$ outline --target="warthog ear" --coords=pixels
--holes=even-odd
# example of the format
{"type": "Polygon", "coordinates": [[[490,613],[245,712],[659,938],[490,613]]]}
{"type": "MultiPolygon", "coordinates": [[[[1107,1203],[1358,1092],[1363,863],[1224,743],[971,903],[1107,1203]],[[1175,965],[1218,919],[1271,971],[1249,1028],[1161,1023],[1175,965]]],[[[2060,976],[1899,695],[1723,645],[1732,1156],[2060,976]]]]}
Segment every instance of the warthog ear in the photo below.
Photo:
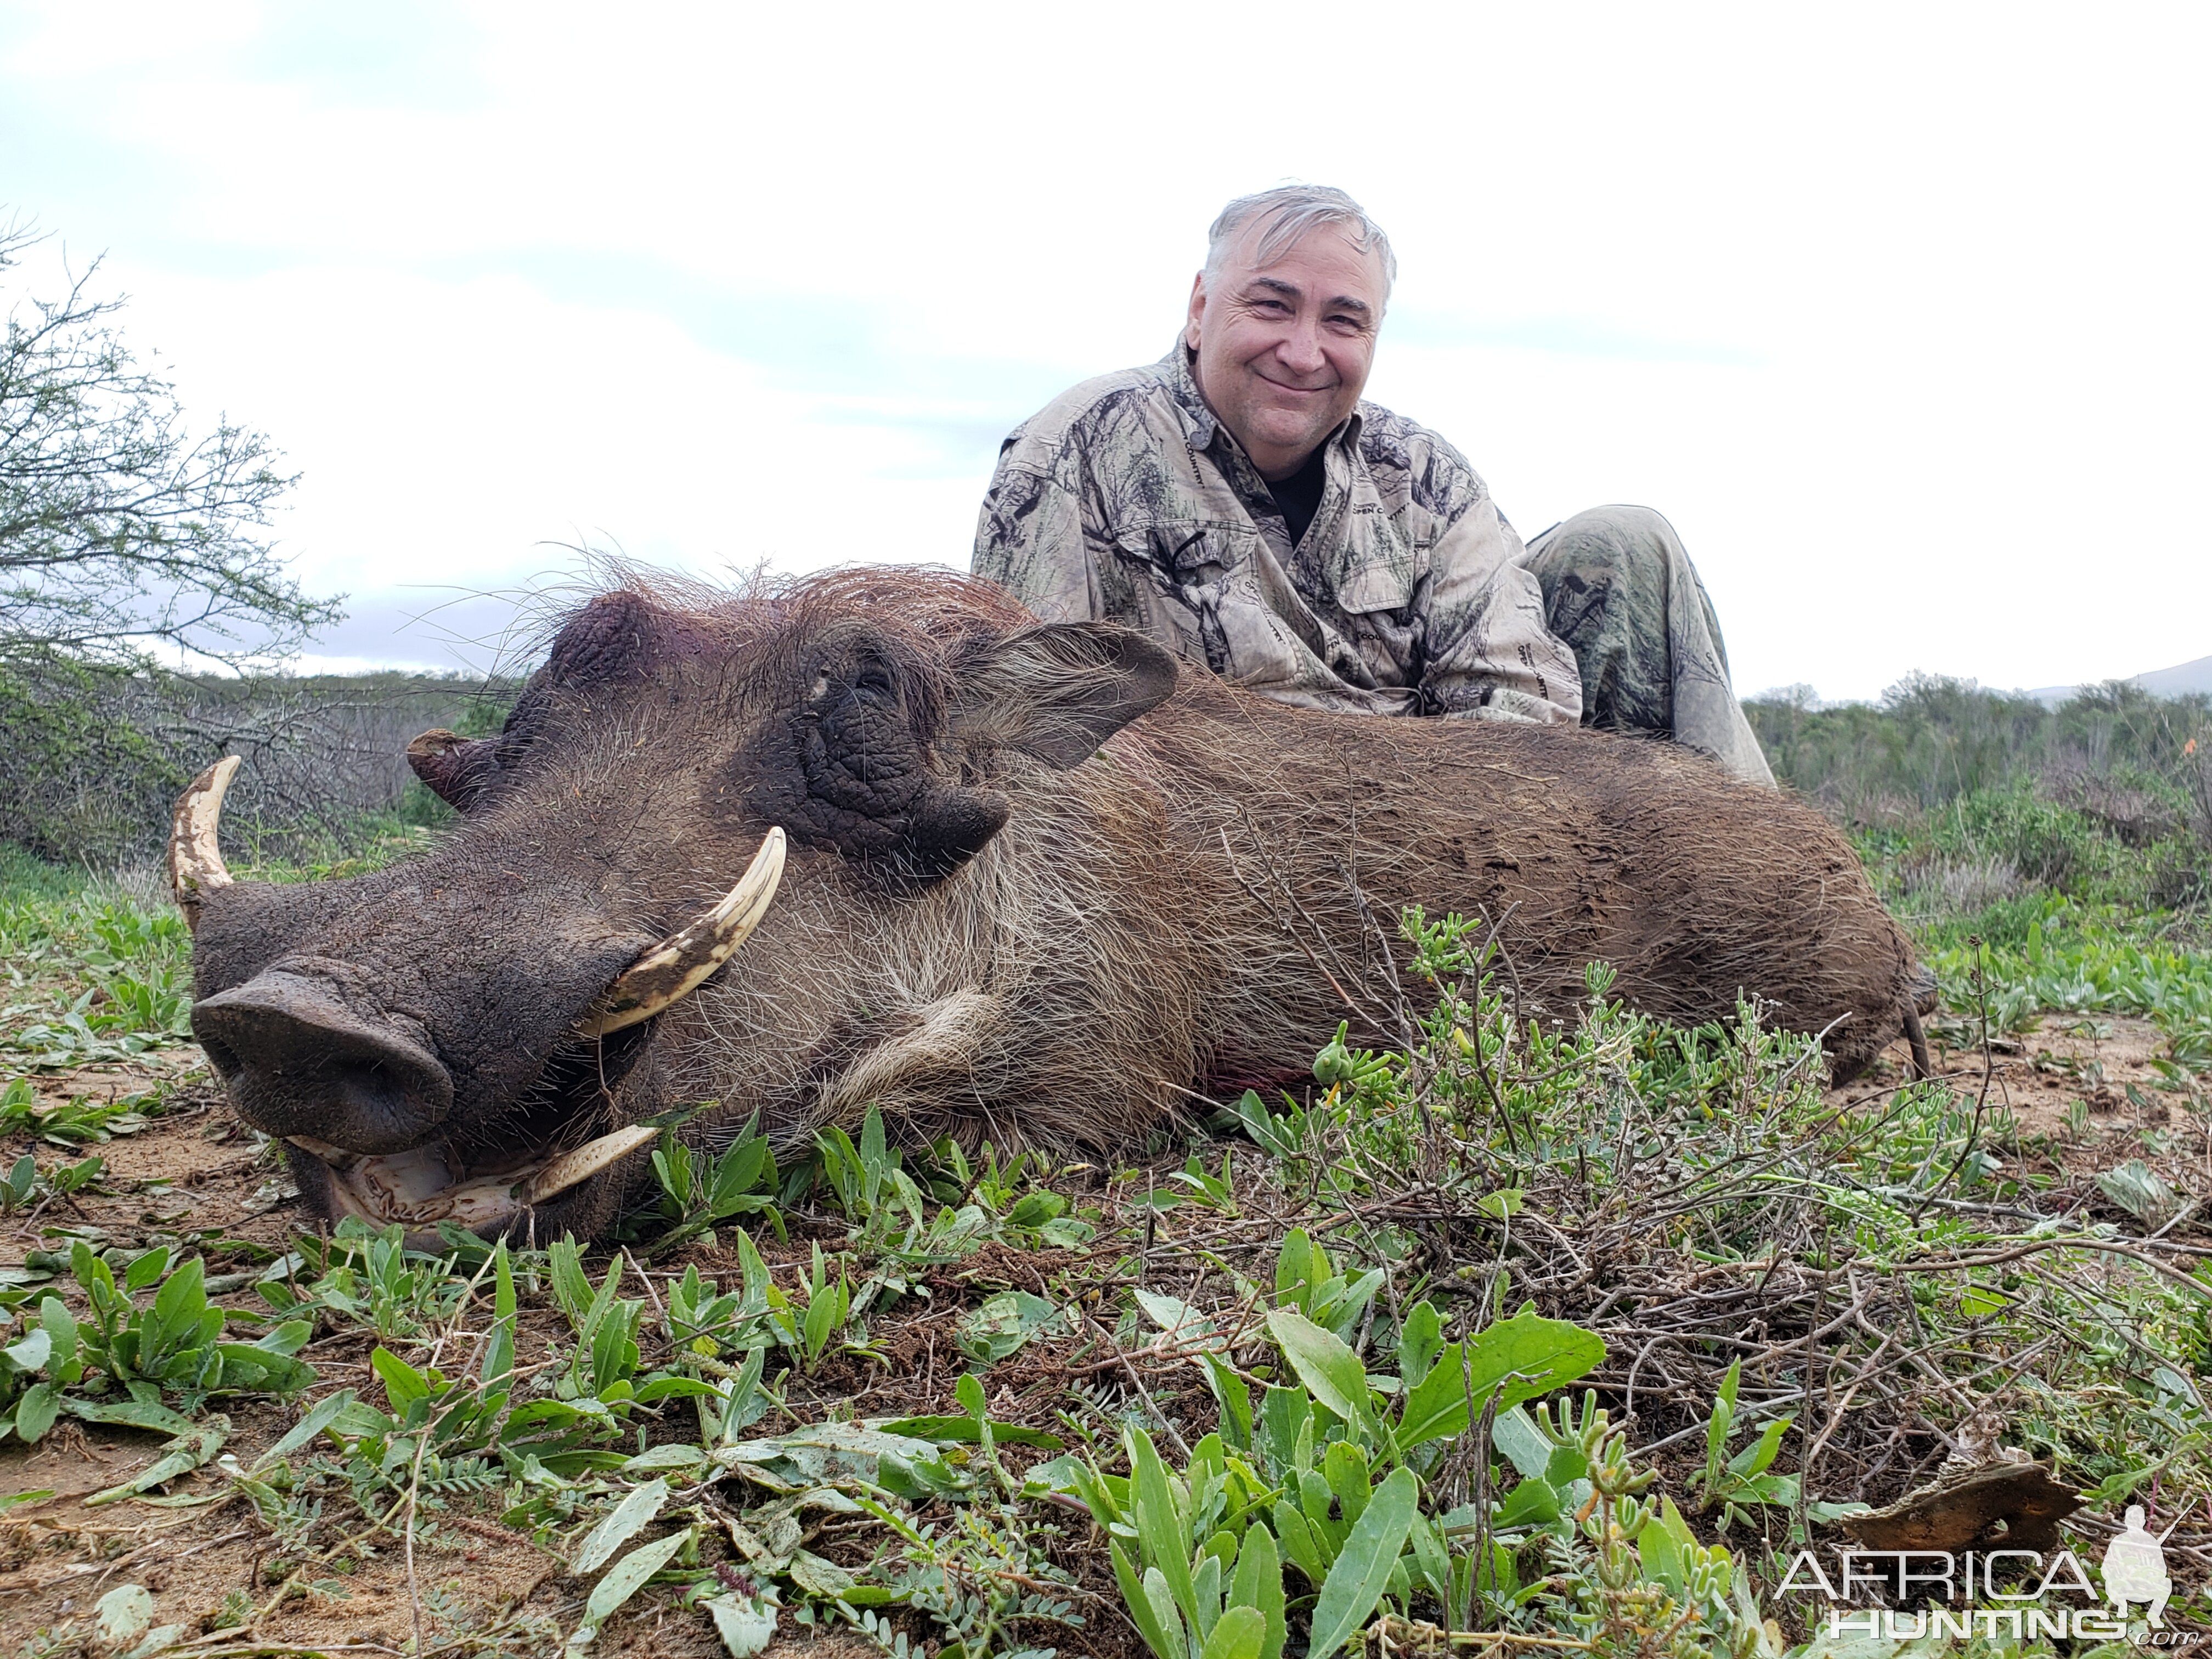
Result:
{"type": "Polygon", "coordinates": [[[620,588],[597,596],[568,619],[553,642],[547,663],[524,685],[498,737],[471,740],[441,728],[426,732],[410,743],[408,763],[427,787],[459,811],[468,811],[496,784],[503,765],[513,767],[550,722],[560,698],[638,681],[650,672],[655,662],[696,645],[682,626],[636,590],[620,588]]]}
{"type": "Polygon", "coordinates": [[[1108,738],[1166,699],[1176,688],[1178,667],[1172,654],[1140,633],[1106,623],[1044,624],[1008,635],[962,662],[949,720],[952,734],[963,741],[988,743],[1021,750],[1060,769],[1073,767],[1093,754],[1108,738]]]}
{"type": "Polygon", "coordinates": [[[418,735],[408,744],[407,757],[410,767],[428,788],[458,811],[467,811],[489,787],[499,769],[495,743],[488,739],[471,740],[446,729],[434,729],[418,735]]]}

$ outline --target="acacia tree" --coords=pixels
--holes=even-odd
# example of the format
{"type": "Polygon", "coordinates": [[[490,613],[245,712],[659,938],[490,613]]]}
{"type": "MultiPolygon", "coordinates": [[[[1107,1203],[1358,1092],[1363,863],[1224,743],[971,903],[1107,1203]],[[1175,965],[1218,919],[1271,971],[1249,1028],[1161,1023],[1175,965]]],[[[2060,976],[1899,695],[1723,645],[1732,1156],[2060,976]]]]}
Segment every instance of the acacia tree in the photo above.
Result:
{"type": "MultiPolygon", "coordinates": [[[[137,665],[157,641],[199,658],[239,665],[279,659],[342,614],[336,601],[309,598],[283,567],[267,535],[271,507],[296,478],[276,469],[280,458],[264,434],[225,421],[195,435],[168,381],[141,367],[112,322],[124,301],[93,296],[97,260],[55,301],[23,295],[9,307],[0,357],[0,654],[19,659],[52,653],[84,666],[137,665]]],[[[0,228],[0,275],[13,268],[41,237],[21,225],[0,228]]]]}
{"type": "Polygon", "coordinates": [[[203,718],[207,685],[161,666],[161,656],[204,667],[253,668],[279,660],[340,613],[336,603],[307,597],[277,557],[269,536],[271,509],[294,481],[264,435],[226,421],[194,431],[169,381],[140,366],[114,325],[122,300],[95,297],[96,261],[55,300],[17,291],[9,275],[41,238],[21,226],[0,225],[0,294],[7,295],[4,341],[0,341],[0,838],[68,862],[143,858],[158,848],[169,800],[191,771],[232,745],[235,714],[221,701],[203,718]]]}

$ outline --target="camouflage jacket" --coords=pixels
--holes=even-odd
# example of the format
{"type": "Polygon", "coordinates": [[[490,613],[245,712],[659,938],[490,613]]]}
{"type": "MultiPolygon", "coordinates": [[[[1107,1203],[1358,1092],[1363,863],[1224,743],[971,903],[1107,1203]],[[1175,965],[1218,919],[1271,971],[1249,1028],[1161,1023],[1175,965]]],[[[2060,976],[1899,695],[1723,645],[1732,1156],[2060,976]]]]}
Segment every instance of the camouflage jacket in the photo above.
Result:
{"type": "Polygon", "coordinates": [[[1483,482],[1449,442],[1415,423],[1366,401],[1328,441],[1323,499],[1297,547],[1263,478],[1199,394],[1181,342],[1160,363],[1091,380],[1064,394],[1008,437],[981,513],[972,569],[1008,589],[1043,620],[1110,620],[1148,632],[1191,661],[1281,701],[1329,711],[1575,721],[1583,695],[1574,653],[1547,629],[1543,597],[1519,537],[1497,510],[1483,482]]]}

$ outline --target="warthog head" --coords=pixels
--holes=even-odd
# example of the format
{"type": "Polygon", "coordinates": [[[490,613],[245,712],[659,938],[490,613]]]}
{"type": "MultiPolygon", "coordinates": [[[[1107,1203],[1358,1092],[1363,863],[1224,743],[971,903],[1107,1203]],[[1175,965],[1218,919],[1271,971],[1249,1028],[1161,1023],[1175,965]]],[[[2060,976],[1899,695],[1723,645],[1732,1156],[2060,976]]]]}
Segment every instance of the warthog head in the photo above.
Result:
{"type": "Polygon", "coordinates": [[[1174,688],[1174,660],[1136,634],[1099,625],[1042,627],[991,589],[945,576],[880,572],[747,596],[665,604],[640,586],[601,594],[570,617],[497,736],[473,741],[433,731],[410,747],[416,773],[459,813],[459,824],[425,856],[365,876],[301,886],[233,881],[217,850],[217,814],[237,759],[211,767],[179,802],[170,854],[174,891],[195,929],[196,1030],[242,1118],[286,1143],[304,1196],[324,1215],[590,1236],[611,1218],[657,1131],[637,1120],[724,1091],[732,1112],[788,1105],[799,1117],[907,1021],[896,1004],[958,917],[917,934],[910,924],[1009,823],[1006,778],[1073,767],[1174,688]]]}

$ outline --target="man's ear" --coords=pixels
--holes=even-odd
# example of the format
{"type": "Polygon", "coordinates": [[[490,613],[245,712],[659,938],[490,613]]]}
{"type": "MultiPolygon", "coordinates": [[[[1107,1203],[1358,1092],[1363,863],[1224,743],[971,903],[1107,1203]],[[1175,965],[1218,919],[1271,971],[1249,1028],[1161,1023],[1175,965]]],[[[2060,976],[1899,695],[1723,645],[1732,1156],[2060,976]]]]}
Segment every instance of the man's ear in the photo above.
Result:
{"type": "Polygon", "coordinates": [[[1060,769],[1073,768],[1096,751],[1110,735],[1164,701],[1175,690],[1178,672],[1175,656],[1141,634],[1112,623],[1043,624],[1008,635],[962,662],[949,717],[952,735],[963,741],[985,743],[1021,750],[1060,769]]]}

